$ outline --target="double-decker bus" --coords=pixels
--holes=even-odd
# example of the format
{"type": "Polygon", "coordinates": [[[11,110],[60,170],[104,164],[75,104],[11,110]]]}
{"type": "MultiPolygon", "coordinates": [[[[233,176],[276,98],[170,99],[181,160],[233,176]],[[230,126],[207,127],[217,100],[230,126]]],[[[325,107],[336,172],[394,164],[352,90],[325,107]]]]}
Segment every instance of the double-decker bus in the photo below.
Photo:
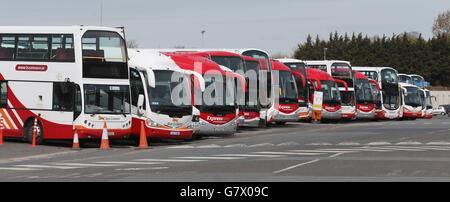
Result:
{"type": "Polygon", "coordinates": [[[144,124],[147,137],[151,138],[180,139],[188,140],[192,139],[195,117],[201,114],[192,105],[193,95],[192,91],[194,87],[193,79],[194,75],[199,82],[196,86],[198,90],[204,91],[204,81],[202,76],[196,72],[182,69],[169,57],[156,51],[143,50],[137,49],[128,49],[129,56],[131,96],[133,121],[132,128],[132,134],[135,140],[138,140],[141,124],[144,124]],[[140,95],[142,95],[142,100],[138,100],[140,95]]]}
{"type": "MultiPolygon", "coordinates": [[[[227,74],[218,64],[204,57],[182,53],[172,52],[161,52],[168,56],[181,68],[187,70],[194,71],[202,75],[205,81],[205,91],[200,91],[196,88],[194,88],[194,100],[193,104],[194,108],[200,112],[199,119],[194,125],[194,135],[198,136],[207,135],[231,135],[235,133],[237,128],[237,122],[238,108],[236,104],[234,93],[235,94],[234,83],[229,81],[234,81],[234,75],[227,74]]],[[[196,79],[194,77],[194,85],[196,79]]]]}
{"type": "Polygon", "coordinates": [[[90,26],[34,26],[32,27],[0,27],[0,87],[1,95],[0,112],[5,121],[6,131],[5,136],[22,138],[31,143],[33,138],[33,122],[37,118],[36,144],[40,144],[49,139],[72,139],[76,128],[81,143],[90,138],[95,139],[101,138],[103,126],[106,122],[109,138],[127,138],[131,131],[129,72],[123,28],[96,27],[90,26]]]}
{"type": "Polygon", "coordinates": [[[299,113],[299,106],[298,99],[297,88],[294,76],[289,67],[280,62],[276,60],[271,60],[272,72],[272,85],[273,93],[271,97],[272,101],[271,102],[272,104],[268,111],[268,117],[272,117],[268,121],[268,123],[275,123],[278,125],[282,125],[288,122],[294,122],[300,120],[299,113]]]}
{"type": "MultiPolygon", "coordinates": [[[[401,88],[398,84],[397,70],[393,68],[389,67],[359,67],[353,66],[353,69],[360,72],[369,78],[375,80],[380,84],[381,92],[381,108],[378,109],[382,111],[377,118],[384,119],[396,119],[401,118],[403,113],[402,106],[402,99],[401,88]]],[[[378,106],[375,107],[378,108],[378,106]]]]}
{"type": "Polygon", "coordinates": [[[339,79],[344,81],[348,87],[348,92],[342,82],[338,82],[339,89],[341,96],[342,107],[341,111],[343,119],[354,119],[356,116],[356,106],[355,91],[354,87],[355,85],[355,81],[353,73],[351,64],[347,61],[333,60],[320,60],[316,61],[305,61],[307,68],[313,68],[318,69],[326,72],[331,75],[335,79],[339,79]]]}
{"type": "Polygon", "coordinates": [[[354,71],[354,73],[356,81],[355,89],[356,105],[357,110],[356,117],[358,119],[374,119],[375,117],[375,102],[374,95],[379,92],[380,88],[377,82],[371,79],[369,79],[364,75],[357,71],[354,71]],[[372,88],[371,83],[373,83],[376,87],[376,93],[372,93],[374,92],[372,88]]]}
{"type": "Polygon", "coordinates": [[[403,91],[404,96],[403,97],[403,105],[402,103],[403,114],[402,119],[410,119],[414,120],[419,117],[421,116],[422,106],[423,101],[422,100],[422,95],[421,97],[422,92],[420,88],[414,85],[405,83],[399,83],[403,91]]]}
{"type": "Polygon", "coordinates": [[[312,107],[308,101],[309,93],[309,92],[307,84],[308,77],[307,79],[306,68],[305,63],[301,60],[288,58],[285,58],[281,59],[276,59],[281,62],[290,68],[292,72],[296,72],[299,76],[295,77],[295,79],[297,86],[298,95],[299,109],[299,113],[300,119],[304,120],[309,119],[309,112],[312,107]]]}
{"type": "Polygon", "coordinates": [[[309,102],[313,104],[314,96],[314,91],[319,91],[323,92],[321,120],[341,120],[341,99],[340,95],[339,88],[336,81],[327,73],[321,70],[313,68],[306,68],[308,79],[310,83],[309,87],[310,91],[309,94],[309,102]]]}

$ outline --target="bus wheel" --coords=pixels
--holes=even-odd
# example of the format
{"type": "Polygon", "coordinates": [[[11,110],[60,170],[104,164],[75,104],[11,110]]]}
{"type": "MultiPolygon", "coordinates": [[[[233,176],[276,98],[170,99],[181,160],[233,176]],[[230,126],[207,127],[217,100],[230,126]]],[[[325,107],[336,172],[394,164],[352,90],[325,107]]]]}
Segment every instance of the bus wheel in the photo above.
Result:
{"type": "MultiPolygon", "coordinates": [[[[24,136],[25,140],[31,144],[32,144],[33,140],[34,126],[33,127],[34,121],[33,119],[33,121],[29,121],[25,128],[24,129],[24,136]]],[[[36,139],[35,141],[36,145],[39,145],[43,143],[44,142],[42,126],[40,122],[38,120],[37,124],[36,139]]]]}
{"type": "Polygon", "coordinates": [[[285,125],[287,123],[283,121],[278,121],[277,120],[276,125],[285,125]]]}

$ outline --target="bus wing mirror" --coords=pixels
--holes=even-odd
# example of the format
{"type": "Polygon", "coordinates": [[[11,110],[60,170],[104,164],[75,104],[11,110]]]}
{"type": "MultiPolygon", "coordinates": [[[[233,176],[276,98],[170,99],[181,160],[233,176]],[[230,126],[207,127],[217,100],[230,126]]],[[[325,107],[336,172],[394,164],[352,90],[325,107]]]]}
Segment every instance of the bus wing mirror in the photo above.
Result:
{"type": "Polygon", "coordinates": [[[144,96],[143,94],[139,94],[137,103],[138,111],[139,114],[143,114],[144,112],[143,108],[144,102],[144,96]]]}
{"type": "Polygon", "coordinates": [[[306,82],[305,77],[301,74],[297,72],[292,72],[293,75],[296,76],[300,77],[302,80],[303,87],[307,86],[306,85],[306,82]]]}
{"type": "Polygon", "coordinates": [[[154,74],[153,70],[147,68],[146,70],[148,77],[148,83],[151,88],[155,88],[156,84],[155,78],[155,74],[154,74]]]}
{"type": "Polygon", "coordinates": [[[348,87],[346,82],[342,80],[338,79],[334,79],[335,82],[339,82],[343,84],[346,90],[347,93],[348,91],[348,87]]]}
{"type": "Polygon", "coordinates": [[[376,86],[379,92],[380,91],[381,91],[380,87],[378,83],[379,82],[374,81],[376,80],[369,79],[370,84],[371,83],[374,83],[376,86]]]}
{"type": "Polygon", "coordinates": [[[196,79],[197,77],[196,81],[194,78],[194,87],[201,90],[202,92],[205,91],[205,84],[206,86],[205,81],[203,77],[200,73],[193,71],[187,71],[186,69],[185,73],[189,75],[193,75],[196,79]]]}

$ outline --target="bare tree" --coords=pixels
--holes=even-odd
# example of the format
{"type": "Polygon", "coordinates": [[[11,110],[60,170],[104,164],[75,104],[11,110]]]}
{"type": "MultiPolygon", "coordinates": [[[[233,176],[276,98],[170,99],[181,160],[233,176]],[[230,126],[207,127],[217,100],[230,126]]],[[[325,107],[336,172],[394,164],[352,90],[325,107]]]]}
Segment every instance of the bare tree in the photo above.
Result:
{"type": "Polygon", "coordinates": [[[444,34],[448,35],[450,32],[450,10],[445,11],[447,12],[440,13],[436,19],[432,28],[432,33],[433,31],[434,36],[438,36],[440,34],[444,34]]]}
{"type": "Polygon", "coordinates": [[[137,41],[133,40],[127,40],[126,46],[128,47],[126,48],[139,48],[139,43],[138,45],[137,41]]]}

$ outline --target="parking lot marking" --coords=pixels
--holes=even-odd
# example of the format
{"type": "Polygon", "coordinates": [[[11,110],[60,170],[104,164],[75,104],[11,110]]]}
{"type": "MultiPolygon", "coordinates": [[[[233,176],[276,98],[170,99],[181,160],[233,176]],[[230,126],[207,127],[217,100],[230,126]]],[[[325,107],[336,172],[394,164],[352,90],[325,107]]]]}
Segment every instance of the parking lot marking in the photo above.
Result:
{"type": "Polygon", "coordinates": [[[156,170],[167,169],[170,167],[146,167],[144,168],[118,168],[114,170],[119,171],[134,171],[149,170],[156,170]]]}
{"type": "Polygon", "coordinates": [[[261,152],[254,152],[252,153],[265,154],[272,154],[287,155],[321,155],[321,153],[307,153],[291,152],[274,152],[268,151],[265,151],[261,152]]]}
{"type": "Polygon", "coordinates": [[[7,167],[0,167],[0,170],[8,170],[23,171],[31,171],[35,170],[34,171],[40,170],[42,169],[30,168],[23,168],[7,167]]]}
{"type": "Polygon", "coordinates": [[[94,162],[96,163],[113,164],[125,164],[142,165],[149,165],[162,164],[162,162],[139,162],[123,161],[102,161],[100,162],[94,162]]]}
{"type": "Polygon", "coordinates": [[[165,162],[199,162],[204,161],[206,160],[194,159],[137,159],[134,161],[148,161],[165,162]]]}
{"type": "Polygon", "coordinates": [[[224,156],[241,157],[265,157],[269,158],[282,157],[286,157],[282,155],[272,155],[256,154],[220,154],[218,155],[213,155],[216,156],[224,156]]]}
{"type": "Polygon", "coordinates": [[[215,160],[231,160],[246,159],[243,157],[222,157],[206,156],[189,156],[191,157],[187,156],[189,157],[175,157],[173,158],[182,159],[198,159],[215,160]]]}
{"type": "Polygon", "coordinates": [[[114,166],[118,166],[114,164],[101,164],[85,163],[52,163],[52,165],[68,166],[85,167],[103,167],[114,166]]]}
{"type": "Polygon", "coordinates": [[[291,166],[277,171],[272,172],[275,174],[278,174],[282,172],[284,172],[288,170],[292,170],[291,169],[299,167],[305,165],[309,164],[314,163],[320,160],[321,159],[317,159],[313,160],[306,162],[291,166]]]}
{"type": "Polygon", "coordinates": [[[83,167],[64,166],[58,166],[54,165],[56,166],[48,165],[15,165],[17,166],[29,168],[47,168],[64,169],[78,169],[83,167]]]}

